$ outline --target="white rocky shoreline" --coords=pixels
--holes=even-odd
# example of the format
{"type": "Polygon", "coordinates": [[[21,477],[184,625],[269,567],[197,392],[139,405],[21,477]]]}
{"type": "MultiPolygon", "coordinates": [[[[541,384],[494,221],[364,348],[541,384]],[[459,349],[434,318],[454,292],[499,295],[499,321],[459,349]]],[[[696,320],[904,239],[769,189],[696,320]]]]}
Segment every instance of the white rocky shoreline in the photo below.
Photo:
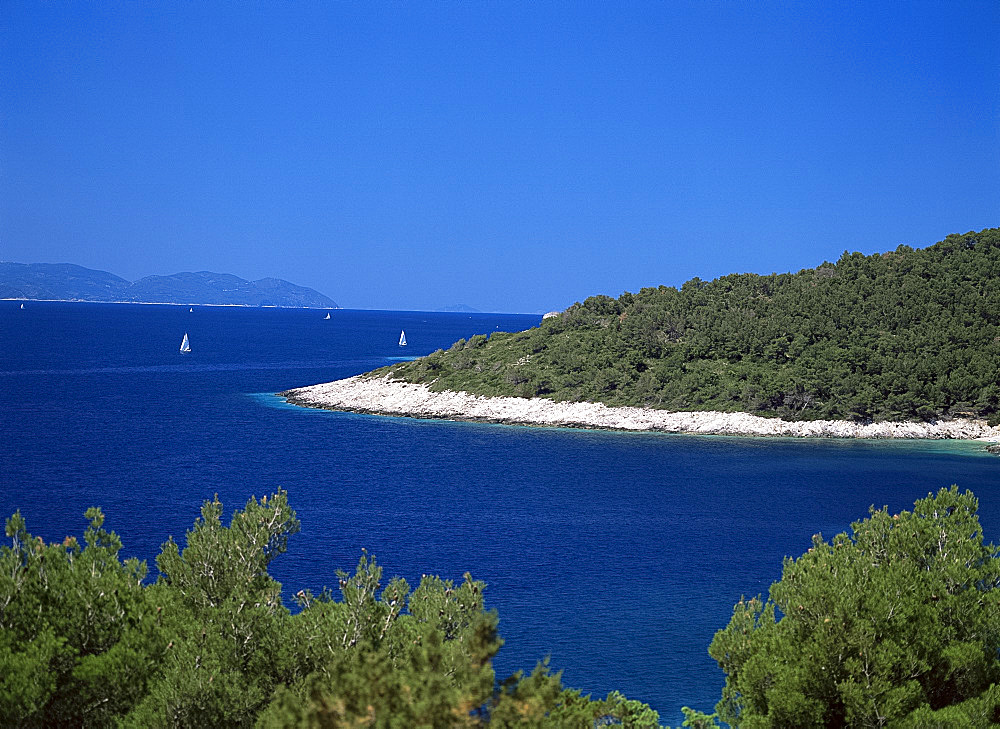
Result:
{"type": "Polygon", "coordinates": [[[954,419],[931,422],[879,422],[866,424],[833,420],[791,421],[748,414],[705,411],[677,412],[635,407],[610,407],[600,403],[558,402],[541,398],[487,397],[452,391],[432,392],[427,385],[408,383],[386,377],[360,375],[351,378],[289,390],[278,394],[292,404],[307,407],[371,414],[522,425],[568,427],[630,431],[757,436],[880,439],[955,439],[1000,442],[1000,426],[990,428],[983,419],[954,419]]]}

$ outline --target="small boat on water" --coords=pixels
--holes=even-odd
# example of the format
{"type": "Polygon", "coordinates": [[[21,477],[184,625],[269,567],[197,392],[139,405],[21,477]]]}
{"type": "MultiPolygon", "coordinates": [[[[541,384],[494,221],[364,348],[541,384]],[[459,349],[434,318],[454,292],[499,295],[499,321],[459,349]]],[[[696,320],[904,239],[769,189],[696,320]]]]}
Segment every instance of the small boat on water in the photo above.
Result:
{"type": "Polygon", "coordinates": [[[324,316],[324,320],[330,320],[331,318],[330,313],[327,313],[325,317],[324,316]]]}
{"type": "Polygon", "coordinates": [[[21,304],[20,305],[20,309],[24,310],[23,309],[25,308],[23,303],[21,304]]]}
{"type": "Polygon", "coordinates": [[[192,351],[191,348],[188,335],[189,334],[185,333],[182,340],[180,347],[180,353],[189,353],[192,351]]]}
{"type": "Polygon", "coordinates": [[[399,339],[398,346],[403,347],[403,346],[407,346],[407,343],[405,335],[405,331],[401,330],[401,333],[399,339]]]}
{"type": "Polygon", "coordinates": [[[193,307],[191,308],[189,308],[189,313],[193,313],[193,307]]]}

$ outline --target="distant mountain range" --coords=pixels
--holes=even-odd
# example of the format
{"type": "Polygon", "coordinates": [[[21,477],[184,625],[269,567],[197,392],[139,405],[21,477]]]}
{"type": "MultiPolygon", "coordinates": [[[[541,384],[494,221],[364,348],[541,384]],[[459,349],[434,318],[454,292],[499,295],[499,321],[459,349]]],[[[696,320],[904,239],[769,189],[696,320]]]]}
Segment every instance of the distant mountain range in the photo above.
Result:
{"type": "Polygon", "coordinates": [[[166,276],[150,276],[131,282],[108,272],[86,268],[73,264],[28,264],[0,262],[0,299],[26,299],[104,302],[148,302],[155,303],[334,308],[338,306],[332,299],[312,289],[275,278],[248,281],[234,275],[208,272],[184,272],[166,276]]]}

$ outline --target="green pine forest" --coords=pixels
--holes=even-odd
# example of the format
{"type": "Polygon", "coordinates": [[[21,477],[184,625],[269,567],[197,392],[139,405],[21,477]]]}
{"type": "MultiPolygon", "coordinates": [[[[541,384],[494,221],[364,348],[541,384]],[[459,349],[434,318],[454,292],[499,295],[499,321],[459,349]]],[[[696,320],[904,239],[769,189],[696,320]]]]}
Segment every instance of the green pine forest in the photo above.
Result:
{"type": "MultiPolygon", "coordinates": [[[[485,585],[467,574],[458,582],[427,576],[413,589],[401,578],[384,581],[375,557],[363,552],[353,573],[338,572],[336,590],[296,593],[294,611],[283,605],[281,587],[267,571],[300,527],[285,492],[280,491],[237,510],[226,526],[220,501],[206,501],[182,547],[171,539],[161,547],[156,581],[148,580],[145,562],[121,558],[122,543],[97,508],[88,510],[84,536],[49,544],[29,533],[19,512],[6,521],[8,543],[0,548],[0,725],[22,727],[307,727],[591,729],[602,726],[656,729],[660,718],[649,706],[615,692],[600,700],[565,687],[543,660],[531,672],[497,680],[491,663],[501,646],[496,612],[486,609],[485,585]]],[[[877,510],[828,542],[817,534],[806,554],[786,562],[768,597],[741,598],[707,649],[725,675],[725,687],[712,715],[685,708],[684,726],[706,729],[725,723],[734,727],[986,727],[1000,724],[1000,555],[992,544],[984,544],[976,497],[951,486],[916,502],[911,513],[877,510]]]]}
{"type": "Polygon", "coordinates": [[[791,274],[731,274],[708,282],[695,278],[678,288],[660,286],[617,297],[593,296],[527,331],[471,337],[423,358],[375,371],[411,382],[429,383],[434,390],[458,390],[488,396],[543,397],[559,401],[589,401],[675,410],[738,411],[789,419],[926,420],[973,415],[1000,422],[1000,227],[953,236],[921,250],[900,244],[894,251],[869,256],[845,252],[838,261],[791,274]]]}

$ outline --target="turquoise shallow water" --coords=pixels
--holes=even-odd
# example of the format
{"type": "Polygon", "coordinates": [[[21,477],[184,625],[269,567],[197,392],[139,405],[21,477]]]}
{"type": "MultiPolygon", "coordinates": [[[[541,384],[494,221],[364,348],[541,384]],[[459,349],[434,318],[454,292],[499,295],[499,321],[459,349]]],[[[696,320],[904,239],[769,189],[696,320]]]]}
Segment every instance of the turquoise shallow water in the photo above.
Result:
{"type": "Polygon", "coordinates": [[[399,358],[423,354],[473,333],[533,326],[539,316],[334,311],[329,322],[317,311],[94,305],[0,303],[0,335],[7,344],[0,358],[0,507],[7,514],[20,507],[33,531],[53,540],[82,531],[84,509],[100,504],[130,553],[151,561],[164,540],[190,527],[202,500],[217,492],[229,510],[280,485],[287,488],[304,527],[273,569],[289,593],[336,583],[335,569],[352,569],[363,546],[376,555],[387,571],[416,582],[424,572],[459,580],[466,570],[489,583],[487,602],[499,610],[505,645],[497,661],[498,674],[529,668],[547,654],[568,684],[602,695],[613,688],[650,703],[671,723],[679,723],[682,703],[709,710],[717,699],[723,678],[705,650],[740,596],[763,592],[779,576],[783,556],[803,553],[816,531],[831,536],[865,515],[870,504],[902,510],[927,492],[954,483],[977,492],[987,539],[1000,539],[1000,460],[965,442],[806,440],[663,435],[499,426],[336,413],[288,407],[271,392],[357,374],[399,358]],[[181,356],[177,350],[185,330],[194,352],[181,356]],[[410,344],[405,354],[395,345],[402,327],[410,344]]]}

